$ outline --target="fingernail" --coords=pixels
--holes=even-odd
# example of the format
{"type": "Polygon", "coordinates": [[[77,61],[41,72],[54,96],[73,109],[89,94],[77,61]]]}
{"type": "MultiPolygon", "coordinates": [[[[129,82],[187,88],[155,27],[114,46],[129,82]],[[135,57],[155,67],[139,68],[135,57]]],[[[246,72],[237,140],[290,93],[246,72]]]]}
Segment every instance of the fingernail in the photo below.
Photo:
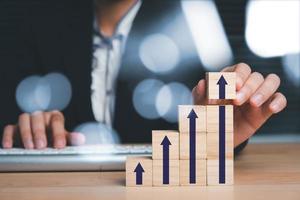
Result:
{"type": "Polygon", "coordinates": [[[238,91],[236,98],[239,103],[243,102],[245,98],[245,94],[241,91],[239,93],[238,91]]]}
{"type": "Polygon", "coordinates": [[[62,140],[59,140],[55,142],[55,147],[58,148],[62,148],[66,145],[65,144],[62,140]]]}
{"type": "Polygon", "coordinates": [[[275,113],[277,113],[279,110],[280,109],[278,104],[276,103],[272,103],[270,106],[271,110],[275,113]]]}
{"type": "Polygon", "coordinates": [[[36,141],[36,148],[40,149],[45,147],[45,142],[43,140],[39,139],[36,141]]]}
{"type": "Polygon", "coordinates": [[[260,106],[261,105],[263,100],[263,96],[261,94],[257,94],[251,98],[251,100],[256,106],[260,106]]]}
{"type": "Polygon", "coordinates": [[[25,142],[26,148],[31,149],[35,148],[34,147],[34,145],[33,142],[31,140],[29,140],[25,142]]]}
{"type": "Polygon", "coordinates": [[[77,132],[74,132],[70,133],[70,142],[72,146],[77,146],[84,145],[86,141],[85,135],[81,133],[77,132]]]}
{"type": "Polygon", "coordinates": [[[11,143],[9,142],[4,142],[3,144],[3,148],[11,148],[11,143]]]}

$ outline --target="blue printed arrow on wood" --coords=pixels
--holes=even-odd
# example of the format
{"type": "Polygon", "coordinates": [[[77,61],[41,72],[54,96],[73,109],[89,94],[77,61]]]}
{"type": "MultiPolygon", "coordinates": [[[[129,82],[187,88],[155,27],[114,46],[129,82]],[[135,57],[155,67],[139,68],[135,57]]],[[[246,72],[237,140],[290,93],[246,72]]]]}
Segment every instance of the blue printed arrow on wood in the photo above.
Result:
{"type": "Polygon", "coordinates": [[[225,182],[225,146],[226,142],[225,133],[225,123],[226,125],[225,118],[226,120],[225,111],[225,106],[219,106],[219,182],[220,184],[224,184],[225,182]]]}
{"type": "Polygon", "coordinates": [[[171,145],[171,144],[167,136],[165,136],[161,143],[161,144],[163,147],[163,184],[169,184],[169,145],[171,145]]]}
{"type": "Polygon", "coordinates": [[[187,118],[189,118],[189,148],[189,155],[190,157],[189,162],[189,166],[190,170],[189,175],[190,183],[196,183],[196,118],[198,118],[197,114],[195,113],[194,109],[192,109],[187,118]]]}
{"type": "Polygon", "coordinates": [[[225,99],[225,90],[226,92],[225,88],[227,84],[227,83],[223,75],[222,75],[218,81],[217,83],[219,86],[219,99],[225,99]]]}
{"type": "Polygon", "coordinates": [[[139,163],[138,163],[134,171],[136,174],[136,185],[142,185],[143,183],[143,176],[144,170],[141,164],[139,163]]]}

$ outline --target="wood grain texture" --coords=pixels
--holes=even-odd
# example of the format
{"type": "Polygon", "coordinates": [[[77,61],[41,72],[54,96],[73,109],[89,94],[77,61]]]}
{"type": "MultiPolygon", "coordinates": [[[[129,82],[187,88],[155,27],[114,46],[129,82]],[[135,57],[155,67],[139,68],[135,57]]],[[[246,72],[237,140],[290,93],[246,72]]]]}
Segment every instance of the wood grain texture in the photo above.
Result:
{"type": "MultiPolygon", "coordinates": [[[[207,155],[207,134],[205,133],[196,133],[196,159],[206,159],[207,155]]],[[[190,135],[186,133],[180,133],[180,159],[183,160],[181,159],[185,160],[190,158],[189,154],[189,150],[190,144],[189,139],[190,135]]]]}
{"type": "Polygon", "coordinates": [[[227,83],[226,87],[225,88],[225,99],[235,99],[236,97],[236,73],[232,72],[209,72],[207,73],[206,74],[206,78],[207,94],[207,98],[210,99],[219,99],[219,86],[217,83],[222,75],[225,79],[227,83]]]}
{"type": "Polygon", "coordinates": [[[219,184],[219,160],[207,160],[207,185],[233,185],[234,181],[234,163],[232,159],[226,159],[225,166],[225,184],[219,184]]]}
{"type": "Polygon", "coordinates": [[[138,187],[125,187],[125,172],[54,172],[32,173],[0,173],[0,200],[51,200],[56,199],[60,200],[65,199],[80,200],[84,198],[91,200],[107,199],[112,200],[126,200],[130,199],[134,200],[181,199],[197,200],[202,199],[211,200],[220,199],[229,200],[233,199],[254,200],[268,199],[277,200],[299,200],[300,192],[300,143],[276,144],[251,144],[251,142],[235,160],[234,167],[234,185],[223,187],[216,186],[200,187],[138,187]]]}
{"type": "Polygon", "coordinates": [[[202,132],[206,132],[206,106],[194,105],[179,105],[178,108],[178,120],[179,132],[182,133],[189,133],[189,120],[188,116],[193,108],[198,118],[196,118],[196,132],[198,133],[202,132]]]}
{"type": "Polygon", "coordinates": [[[155,159],[163,159],[163,149],[161,143],[163,140],[165,136],[167,136],[171,144],[169,147],[169,158],[174,160],[178,160],[179,158],[179,134],[177,131],[167,130],[153,130],[152,133],[152,158],[155,159]]]}
{"type": "Polygon", "coordinates": [[[135,186],[139,187],[146,186],[152,186],[152,160],[150,156],[146,157],[133,157],[129,156],[131,157],[127,157],[126,162],[126,186],[135,186]],[[138,164],[139,163],[140,163],[144,171],[142,174],[142,181],[143,181],[141,185],[137,185],[136,182],[136,172],[134,172],[138,164]]]}
{"type": "MultiPolygon", "coordinates": [[[[219,133],[208,133],[207,136],[207,159],[218,159],[219,155],[219,133]]],[[[234,154],[234,150],[233,133],[231,132],[226,132],[225,139],[226,137],[225,149],[225,153],[226,159],[233,159],[234,154]]]]}
{"type": "MultiPolygon", "coordinates": [[[[206,106],[207,129],[207,133],[215,133],[219,132],[219,106],[217,105],[210,105],[206,106]]],[[[228,132],[233,132],[233,117],[234,119],[233,112],[233,106],[231,105],[225,105],[225,114],[226,118],[225,131],[228,132]]]]}
{"type": "Polygon", "coordinates": [[[163,160],[153,160],[153,186],[178,186],[179,184],[179,160],[169,160],[169,184],[163,184],[163,160]]]}
{"type": "Polygon", "coordinates": [[[206,159],[201,159],[203,160],[196,160],[196,183],[194,184],[190,184],[189,175],[190,175],[189,170],[189,160],[180,160],[180,185],[185,186],[189,185],[193,186],[206,186],[206,175],[207,177],[206,170],[207,163],[206,159]]]}

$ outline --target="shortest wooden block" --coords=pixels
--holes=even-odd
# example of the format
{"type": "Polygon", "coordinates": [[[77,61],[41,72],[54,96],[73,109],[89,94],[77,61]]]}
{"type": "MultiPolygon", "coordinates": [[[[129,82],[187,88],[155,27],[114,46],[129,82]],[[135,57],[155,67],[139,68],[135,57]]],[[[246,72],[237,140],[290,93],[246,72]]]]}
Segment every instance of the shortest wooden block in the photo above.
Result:
{"type": "Polygon", "coordinates": [[[151,157],[127,157],[126,162],[126,186],[152,186],[152,161],[151,157]]]}
{"type": "Polygon", "coordinates": [[[219,160],[207,160],[207,185],[233,185],[234,181],[234,161],[231,159],[226,159],[225,164],[225,183],[221,183],[220,181],[219,166],[219,160]]]}
{"type": "Polygon", "coordinates": [[[178,186],[179,184],[179,160],[169,160],[168,162],[169,168],[165,169],[164,168],[163,160],[153,160],[153,185],[156,186],[178,186]]]}
{"type": "Polygon", "coordinates": [[[152,156],[153,160],[158,159],[163,159],[163,149],[164,147],[168,149],[169,157],[169,159],[174,160],[179,160],[179,134],[177,131],[167,130],[153,130],[152,133],[152,156]]]}
{"type": "Polygon", "coordinates": [[[196,163],[195,170],[194,178],[192,177],[190,173],[191,168],[190,167],[190,161],[188,160],[180,160],[180,185],[199,185],[203,186],[206,185],[206,167],[207,163],[206,159],[202,159],[204,160],[196,160],[195,165],[196,163]]]}
{"type": "Polygon", "coordinates": [[[236,97],[236,73],[234,72],[208,72],[206,74],[207,94],[207,98],[210,99],[235,99],[236,97]]]}

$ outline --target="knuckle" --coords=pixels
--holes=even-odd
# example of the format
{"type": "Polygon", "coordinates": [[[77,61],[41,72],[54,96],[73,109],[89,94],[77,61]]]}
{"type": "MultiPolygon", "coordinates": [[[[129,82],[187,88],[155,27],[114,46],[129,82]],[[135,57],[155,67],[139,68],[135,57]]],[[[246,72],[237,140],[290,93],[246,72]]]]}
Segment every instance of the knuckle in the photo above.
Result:
{"type": "Polygon", "coordinates": [[[23,128],[20,132],[22,133],[20,134],[24,137],[28,137],[31,136],[31,130],[27,128],[23,128]]]}
{"type": "Polygon", "coordinates": [[[19,115],[19,120],[29,117],[29,114],[27,113],[23,113],[19,115]]]}
{"type": "Polygon", "coordinates": [[[36,135],[44,135],[45,134],[45,130],[42,128],[34,128],[33,130],[33,134],[36,135]]]}
{"type": "Polygon", "coordinates": [[[246,72],[251,72],[251,69],[249,65],[243,62],[241,62],[237,64],[237,68],[239,68],[248,71],[246,72]]]}
{"type": "Polygon", "coordinates": [[[256,77],[255,78],[259,81],[263,81],[264,79],[263,75],[261,73],[257,72],[253,72],[252,75],[256,77]]]}

